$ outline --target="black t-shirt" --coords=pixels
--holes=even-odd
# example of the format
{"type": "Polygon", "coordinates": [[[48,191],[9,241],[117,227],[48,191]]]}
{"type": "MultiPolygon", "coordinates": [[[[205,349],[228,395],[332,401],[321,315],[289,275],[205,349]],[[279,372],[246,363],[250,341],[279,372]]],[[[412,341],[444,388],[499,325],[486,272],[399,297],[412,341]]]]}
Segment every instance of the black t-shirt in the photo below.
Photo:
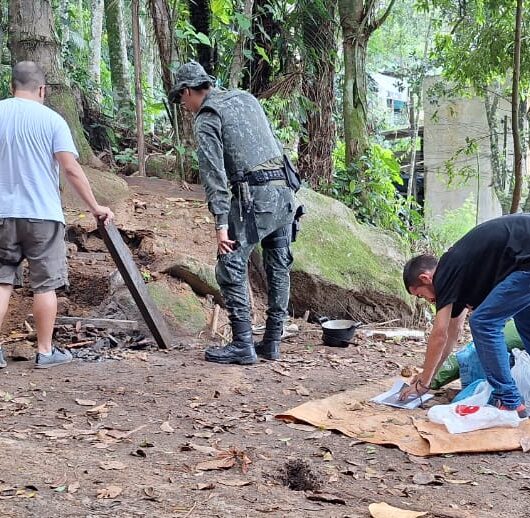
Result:
{"type": "Polygon", "coordinates": [[[480,224],[463,237],[441,257],[435,272],[433,279],[437,311],[452,303],[452,318],[456,317],[467,307],[476,308],[498,284],[514,271],[530,270],[530,214],[513,214],[494,219],[480,224]]]}

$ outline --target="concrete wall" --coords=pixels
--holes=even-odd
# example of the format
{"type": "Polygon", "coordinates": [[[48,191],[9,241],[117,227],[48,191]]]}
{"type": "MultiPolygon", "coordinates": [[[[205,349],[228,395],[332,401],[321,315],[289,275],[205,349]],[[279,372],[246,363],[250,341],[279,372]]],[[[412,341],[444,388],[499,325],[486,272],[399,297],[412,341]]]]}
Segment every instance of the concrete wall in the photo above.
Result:
{"type": "MultiPolygon", "coordinates": [[[[478,223],[501,215],[501,207],[491,185],[492,175],[490,156],[489,130],[483,98],[470,98],[450,99],[438,98],[436,105],[429,101],[428,89],[440,78],[427,78],[424,84],[424,149],[425,171],[425,215],[431,221],[442,218],[446,211],[458,208],[472,195],[478,206],[478,223]],[[445,164],[458,150],[466,147],[466,137],[477,139],[479,144],[478,153],[471,156],[461,154],[456,161],[454,169],[459,170],[466,166],[472,168],[475,173],[466,181],[458,176],[450,184],[445,164]]],[[[510,114],[510,104],[501,102],[498,111],[503,114],[510,114]]],[[[508,162],[511,162],[512,151],[508,150],[508,162]]]]}

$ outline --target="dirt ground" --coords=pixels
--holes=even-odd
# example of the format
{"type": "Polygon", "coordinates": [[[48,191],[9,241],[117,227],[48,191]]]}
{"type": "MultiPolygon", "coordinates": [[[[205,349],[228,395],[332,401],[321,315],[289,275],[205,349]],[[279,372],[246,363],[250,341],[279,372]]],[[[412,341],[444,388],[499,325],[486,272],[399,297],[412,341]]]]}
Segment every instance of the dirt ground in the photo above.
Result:
{"type": "Polygon", "coordinates": [[[281,363],[262,362],[250,367],[212,365],[202,361],[202,344],[168,352],[132,352],[124,361],[78,362],[46,371],[31,370],[31,362],[12,362],[1,374],[0,411],[1,445],[0,496],[3,517],[181,517],[310,516],[343,517],[368,517],[368,504],[383,501],[402,508],[429,512],[436,517],[528,517],[530,465],[527,455],[521,452],[484,455],[453,455],[418,460],[392,448],[361,444],[339,434],[292,428],[272,416],[311,398],[319,398],[395,374],[401,366],[419,360],[417,353],[410,357],[402,343],[361,343],[343,350],[324,347],[317,340],[298,339],[285,346],[281,363]],[[318,502],[312,493],[292,490],[281,483],[287,461],[304,460],[322,483],[321,490],[341,503],[318,502]],[[443,475],[468,482],[464,484],[415,485],[411,478],[419,472],[443,475]],[[206,470],[208,461],[214,467],[233,465],[229,468],[206,470]],[[225,452],[224,460],[216,457],[214,449],[225,452]],[[520,478],[526,469],[527,479],[520,478]]]}
{"type": "MultiPolygon", "coordinates": [[[[188,340],[185,345],[171,351],[125,350],[118,360],[81,361],[49,370],[32,370],[32,361],[10,361],[7,369],[0,371],[0,514],[1,518],[122,517],[369,517],[368,504],[383,501],[400,508],[427,512],[427,518],[513,518],[529,516],[530,488],[530,457],[521,451],[497,454],[453,455],[418,459],[393,448],[360,443],[342,435],[276,420],[273,416],[301,403],[398,375],[403,367],[421,364],[423,346],[418,343],[360,339],[346,349],[323,347],[317,327],[299,321],[301,334],[284,342],[281,362],[261,362],[251,367],[210,365],[202,360],[206,341],[200,338],[188,340]],[[443,477],[447,473],[462,483],[450,485],[443,477]],[[430,483],[419,483],[418,472],[439,477],[422,477],[430,483]]],[[[91,287],[101,286],[113,265],[86,265],[81,262],[71,270],[72,292],[62,303],[70,314],[85,314],[98,305],[105,293],[91,287]]],[[[17,293],[2,333],[22,332],[24,317],[31,311],[29,293],[23,290],[17,293]]],[[[208,236],[194,230],[186,239],[197,239],[207,253],[208,236]]],[[[144,197],[153,207],[152,193],[144,197]]]]}

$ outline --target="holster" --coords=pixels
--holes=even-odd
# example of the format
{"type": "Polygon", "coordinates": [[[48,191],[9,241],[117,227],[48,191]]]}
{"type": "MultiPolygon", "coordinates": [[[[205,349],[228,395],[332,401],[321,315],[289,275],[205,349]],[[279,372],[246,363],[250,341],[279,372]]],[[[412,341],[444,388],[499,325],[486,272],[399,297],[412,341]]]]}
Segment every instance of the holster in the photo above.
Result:
{"type": "Polygon", "coordinates": [[[240,208],[240,221],[245,223],[246,240],[248,244],[254,244],[259,242],[259,238],[254,209],[254,201],[251,194],[248,182],[243,172],[238,172],[231,178],[232,186],[232,193],[238,199],[240,208]]]}
{"type": "Polygon", "coordinates": [[[296,210],[292,225],[291,240],[293,242],[295,242],[298,234],[299,233],[301,228],[301,224],[300,220],[302,216],[306,214],[306,211],[304,205],[299,205],[296,210]]]}

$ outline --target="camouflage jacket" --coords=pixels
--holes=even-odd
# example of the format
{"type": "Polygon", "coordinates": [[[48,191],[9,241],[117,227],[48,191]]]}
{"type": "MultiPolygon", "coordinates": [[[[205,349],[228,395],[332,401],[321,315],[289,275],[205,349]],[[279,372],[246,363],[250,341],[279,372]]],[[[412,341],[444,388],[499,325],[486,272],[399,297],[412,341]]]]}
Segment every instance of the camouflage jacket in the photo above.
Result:
{"type": "Polygon", "coordinates": [[[227,91],[214,88],[208,95],[195,117],[194,130],[198,145],[198,157],[201,180],[206,192],[210,212],[215,216],[217,226],[227,224],[231,197],[230,188],[231,178],[238,172],[246,172],[254,170],[260,165],[282,156],[282,150],[274,136],[268,120],[258,100],[247,92],[236,90],[227,91]]]}

